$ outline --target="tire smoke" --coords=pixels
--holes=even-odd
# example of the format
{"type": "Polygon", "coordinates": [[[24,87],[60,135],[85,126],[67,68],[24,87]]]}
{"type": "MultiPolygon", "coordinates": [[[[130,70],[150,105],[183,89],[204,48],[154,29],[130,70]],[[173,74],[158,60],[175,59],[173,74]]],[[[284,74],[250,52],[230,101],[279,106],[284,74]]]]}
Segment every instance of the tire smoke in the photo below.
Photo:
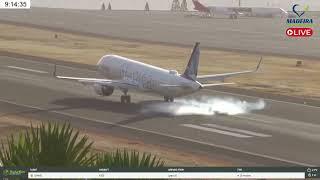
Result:
{"type": "Polygon", "coordinates": [[[254,110],[261,110],[265,108],[265,104],[264,100],[260,99],[259,101],[255,102],[251,102],[243,101],[239,99],[232,98],[228,98],[210,97],[205,96],[197,99],[177,99],[174,103],[160,102],[150,104],[142,107],[142,113],[148,114],[153,113],[172,115],[176,116],[189,115],[212,115],[219,114],[234,115],[248,113],[254,110]]]}

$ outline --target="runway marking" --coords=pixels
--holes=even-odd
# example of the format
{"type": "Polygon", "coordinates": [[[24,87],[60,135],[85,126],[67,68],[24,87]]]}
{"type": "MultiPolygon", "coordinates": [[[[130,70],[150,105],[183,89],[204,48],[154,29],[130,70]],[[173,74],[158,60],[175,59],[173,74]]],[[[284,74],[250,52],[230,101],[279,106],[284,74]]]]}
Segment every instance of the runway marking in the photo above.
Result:
{"type": "Polygon", "coordinates": [[[191,124],[180,124],[183,126],[196,129],[202,130],[206,131],[211,132],[222,134],[236,137],[241,138],[250,138],[253,136],[250,136],[242,134],[226,131],[220,130],[218,129],[205,127],[191,124]]]}
{"type": "Polygon", "coordinates": [[[7,66],[8,68],[20,70],[32,72],[44,74],[49,72],[37,70],[26,68],[19,67],[15,66],[7,66]]]}
{"type": "MultiPolygon", "coordinates": [[[[263,154],[256,153],[244,150],[242,150],[222,145],[210,143],[193,139],[177,136],[166,133],[157,132],[149,130],[138,128],[128,126],[104,121],[92,118],[88,118],[79,116],[69,113],[62,112],[56,111],[50,111],[50,112],[62,115],[68,116],[73,118],[77,118],[87,120],[93,122],[110,125],[116,126],[133,130],[144,132],[161,136],[168,137],[185,141],[199,144],[227,150],[245,154],[262,158],[264,158],[288,163],[303,166],[313,166],[315,167],[317,165],[300,162],[294,161],[293,161],[281,158],[263,154]]],[[[47,110],[47,109],[29,105],[21,104],[11,101],[3,99],[0,99],[1,102],[3,102],[14,105],[26,107],[43,111],[47,110]]]]}
{"type": "Polygon", "coordinates": [[[272,137],[272,135],[271,135],[260,133],[255,132],[241,129],[233,128],[220,125],[214,124],[202,124],[202,125],[216,128],[230,131],[242,133],[254,136],[261,137],[272,137]]]}

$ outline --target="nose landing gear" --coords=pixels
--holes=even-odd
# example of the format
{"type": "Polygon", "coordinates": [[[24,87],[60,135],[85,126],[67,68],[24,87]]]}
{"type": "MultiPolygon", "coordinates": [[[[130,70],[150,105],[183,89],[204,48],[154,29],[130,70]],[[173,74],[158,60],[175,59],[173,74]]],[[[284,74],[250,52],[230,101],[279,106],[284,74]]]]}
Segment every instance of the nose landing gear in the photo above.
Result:
{"type": "Polygon", "coordinates": [[[121,96],[121,103],[126,104],[130,104],[131,102],[131,96],[129,95],[127,95],[128,90],[124,90],[123,93],[124,91],[124,95],[121,96]]]}

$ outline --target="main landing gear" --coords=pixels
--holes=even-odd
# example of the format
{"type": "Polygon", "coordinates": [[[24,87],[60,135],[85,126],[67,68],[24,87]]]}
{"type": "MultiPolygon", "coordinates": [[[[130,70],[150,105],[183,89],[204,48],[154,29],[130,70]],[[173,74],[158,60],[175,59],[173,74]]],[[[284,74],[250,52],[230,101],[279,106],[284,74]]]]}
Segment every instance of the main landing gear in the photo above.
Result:
{"type": "Polygon", "coordinates": [[[165,96],[164,99],[165,102],[173,102],[174,100],[174,98],[173,97],[169,97],[165,96]]]}
{"type": "Polygon", "coordinates": [[[126,104],[132,103],[131,102],[131,96],[129,95],[122,95],[121,98],[121,103],[126,104]]]}
{"type": "Polygon", "coordinates": [[[237,19],[237,15],[236,14],[232,14],[228,17],[231,19],[237,19]]]}
{"type": "Polygon", "coordinates": [[[124,95],[121,96],[121,103],[126,104],[130,104],[131,102],[131,96],[129,95],[127,95],[127,91],[124,91],[124,95]]]}

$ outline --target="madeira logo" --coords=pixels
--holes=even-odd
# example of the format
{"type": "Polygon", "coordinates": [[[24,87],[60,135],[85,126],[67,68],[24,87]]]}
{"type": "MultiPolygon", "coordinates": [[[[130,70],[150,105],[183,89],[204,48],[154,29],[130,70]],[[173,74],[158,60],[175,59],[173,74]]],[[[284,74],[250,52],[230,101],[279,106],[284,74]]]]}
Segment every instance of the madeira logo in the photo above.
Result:
{"type": "Polygon", "coordinates": [[[313,35],[313,29],[311,28],[313,25],[313,19],[311,18],[304,18],[304,16],[309,10],[309,5],[300,6],[299,4],[294,4],[292,8],[293,13],[296,15],[296,18],[288,18],[286,23],[289,27],[286,31],[287,36],[294,37],[308,37],[313,35]]]}
{"type": "Polygon", "coordinates": [[[309,5],[305,5],[302,12],[300,14],[299,11],[297,10],[297,6],[298,8],[299,4],[294,4],[292,8],[293,12],[299,17],[301,17],[304,13],[305,15],[305,12],[309,10],[309,5]]]}

